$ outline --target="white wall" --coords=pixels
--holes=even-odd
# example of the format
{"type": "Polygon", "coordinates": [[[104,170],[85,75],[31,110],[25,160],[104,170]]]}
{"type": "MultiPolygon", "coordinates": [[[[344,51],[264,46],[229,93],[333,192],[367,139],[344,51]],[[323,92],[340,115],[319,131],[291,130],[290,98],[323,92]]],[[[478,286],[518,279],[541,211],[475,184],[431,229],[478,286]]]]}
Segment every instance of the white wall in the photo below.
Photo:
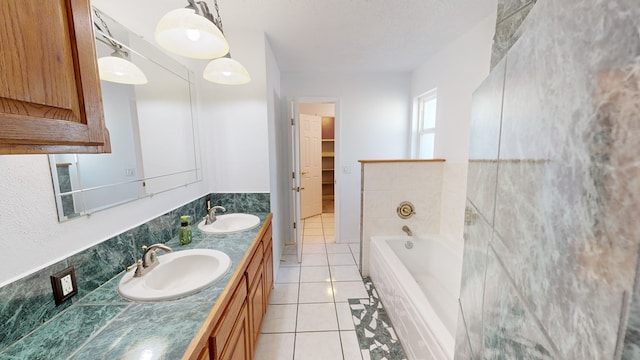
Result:
{"type": "Polygon", "coordinates": [[[0,204],[0,242],[2,249],[0,253],[0,287],[6,284],[103,241],[128,229],[145,222],[183,204],[208,193],[206,181],[177,189],[109,209],[63,223],[58,221],[47,155],[0,155],[0,193],[2,197],[0,204]]]}
{"type": "Polygon", "coordinates": [[[273,250],[274,258],[274,274],[278,273],[282,253],[289,236],[288,226],[290,214],[289,205],[287,198],[289,181],[288,176],[288,158],[282,149],[286,149],[286,139],[281,129],[287,129],[288,126],[280,98],[281,86],[281,75],[275,55],[265,35],[267,99],[269,136],[269,141],[271,208],[274,215],[272,222],[273,250]]]}
{"type": "Polygon", "coordinates": [[[462,241],[465,203],[471,105],[472,94],[489,73],[492,41],[495,30],[496,13],[494,12],[464,34],[414,70],[411,76],[411,97],[414,98],[436,87],[438,93],[435,158],[446,158],[443,186],[441,233],[455,241],[462,241]]]}
{"type": "Polygon", "coordinates": [[[336,242],[358,242],[360,230],[360,168],[358,160],[367,159],[396,159],[408,157],[407,134],[409,130],[410,92],[410,81],[409,74],[399,73],[354,74],[300,73],[282,73],[282,94],[288,98],[339,98],[336,111],[337,117],[336,142],[336,187],[337,225],[336,242]]]}
{"type": "MultiPolygon", "coordinates": [[[[269,146],[268,125],[266,59],[265,37],[263,32],[226,33],[232,52],[232,57],[242,63],[253,78],[249,84],[234,86],[214,84],[203,80],[199,82],[199,103],[203,105],[200,121],[202,132],[209,140],[209,146],[203,150],[209,154],[208,165],[213,173],[212,192],[270,192],[269,171],[269,146]]],[[[202,68],[195,73],[201,75],[206,62],[196,64],[202,68]]]]}

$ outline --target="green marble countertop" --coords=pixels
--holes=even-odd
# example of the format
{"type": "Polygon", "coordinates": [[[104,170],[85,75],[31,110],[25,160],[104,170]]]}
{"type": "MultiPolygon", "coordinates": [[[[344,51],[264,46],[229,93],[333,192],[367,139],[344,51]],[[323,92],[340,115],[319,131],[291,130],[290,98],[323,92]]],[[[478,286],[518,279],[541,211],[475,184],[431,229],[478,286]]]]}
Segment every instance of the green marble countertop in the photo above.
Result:
{"type": "Polygon", "coordinates": [[[11,359],[146,359],[180,359],[195,336],[239,265],[246,252],[256,237],[268,214],[257,214],[261,220],[261,224],[256,228],[238,233],[222,235],[207,234],[200,231],[193,224],[193,240],[191,244],[184,246],[179,245],[177,237],[165,243],[175,251],[198,248],[222,250],[231,258],[232,266],[229,272],[220,280],[209,287],[195,294],[176,300],[151,303],[134,302],[122,298],[116,290],[124,271],[93,291],[10,347],[0,355],[0,360],[11,359]]]}

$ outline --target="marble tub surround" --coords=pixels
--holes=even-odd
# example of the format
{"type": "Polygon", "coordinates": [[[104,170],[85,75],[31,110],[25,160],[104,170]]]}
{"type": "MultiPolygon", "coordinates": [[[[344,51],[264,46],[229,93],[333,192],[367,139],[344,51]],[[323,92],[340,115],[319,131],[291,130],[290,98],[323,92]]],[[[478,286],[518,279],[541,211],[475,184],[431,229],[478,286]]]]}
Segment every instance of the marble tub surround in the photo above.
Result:
{"type": "MultiPolygon", "coordinates": [[[[177,251],[196,248],[215,249],[225,252],[232,259],[232,269],[223,276],[219,281],[195,294],[179,299],[154,303],[142,303],[129,301],[117,295],[117,286],[124,273],[120,273],[86,296],[80,299],[58,315],[0,353],[0,359],[89,359],[139,358],[153,353],[154,358],[180,358],[191,342],[226,286],[260,230],[259,227],[254,229],[239,233],[220,235],[203,234],[198,230],[194,230],[194,239],[191,244],[181,247],[176,236],[165,243],[177,251]],[[60,336],[68,331],[70,335],[60,336]]],[[[268,214],[261,213],[258,214],[263,224],[268,214]]]]}
{"type": "Polygon", "coordinates": [[[521,34],[520,27],[535,4],[537,0],[498,0],[496,28],[492,50],[491,68],[494,68],[507,53],[510,48],[517,40],[521,34]]]}
{"type": "Polygon", "coordinates": [[[414,234],[439,234],[441,222],[441,208],[444,167],[445,160],[404,160],[390,161],[361,161],[362,180],[361,211],[361,246],[362,252],[361,271],[364,277],[369,275],[369,263],[370,239],[371,235],[405,235],[402,231],[402,226],[407,225],[414,234]],[[396,212],[398,205],[404,201],[408,201],[414,204],[416,214],[408,219],[401,219],[396,212]]]}
{"type": "Polygon", "coordinates": [[[463,318],[458,328],[458,358],[464,359],[466,339],[474,358],[514,357],[523,358],[611,359],[632,353],[640,338],[631,329],[639,313],[633,310],[639,300],[633,297],[630,313],[628,306],[637,276],[640,224],[640,168],[637,157],[640,146],[640,33],[640,9],[635,1],[576,1],[549,0],[536,3],[519,30],[521,35],[474,96],[468,187],[468,219],[465,229],[465,249],[460,304],[463,318]]]}
{"type": "MultiPolygon", "coordinates": [[[[199,219],[206,214],[206,198],[210,199],[239,213],[238,209],[253,213],[267,213],[269,206],[269,196],[264,194],[210,194],[194,200],[134,228],[127,230],[120,234],[12,283],[0,288],[0,321],[3,325],[0,329],[0,352],[38,327],[55,317],[73,304],[85,302],[85,295],[94,296],[93,292],[118,274],[142,255],[141,246],[157,243],[168,243],[177,236],[181,215],[190,215],[194,226],[194,219],[199,219]],[[49,276],[71,265],[74,266],[78,283],[78,294],[69,301],[58,307],[55,306],[49,276]]],[[[194,244],[198,244],[204,239],[209,238],[194,227],[194,244]]],[[[180,245],[176,242],[172,247],[180,249],[180,245]]]]}

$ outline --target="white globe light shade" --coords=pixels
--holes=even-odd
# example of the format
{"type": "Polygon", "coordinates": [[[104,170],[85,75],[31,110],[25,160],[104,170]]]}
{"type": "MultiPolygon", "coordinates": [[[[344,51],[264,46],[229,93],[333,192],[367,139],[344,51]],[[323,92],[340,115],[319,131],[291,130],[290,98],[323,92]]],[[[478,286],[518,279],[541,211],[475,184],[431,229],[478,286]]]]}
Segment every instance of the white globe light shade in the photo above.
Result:
{"type": "Polygon", "coordinates": [[[162,47],[168,51],[181,56],[198,59],[210,59],[223,56],[229,52],[229,45],[221,31],[209,20],[195,13],[193,9],[182,8],[173,10],[163,16],[156,26],[155,37],[156,42],[162,47]]]}
{"type": "Polygon", "coordinates": [[[107,56],[98,59],[99,76],[101,80],[124,84],[138,85],[145,84],[148,82],[147,78],[140,68],[131,62],[122,58],[113,56],[107,56]]]}
{"type": "Polygon", "coordinates": [[[238,85],[245,84],[251,81],[251,78],[248,72],[244,67],[244,66],[232,58],[224,57],[223,58],[213,59],[205,68],[203,74],[204,79],[215,83],[229,85],[238,85]]]}

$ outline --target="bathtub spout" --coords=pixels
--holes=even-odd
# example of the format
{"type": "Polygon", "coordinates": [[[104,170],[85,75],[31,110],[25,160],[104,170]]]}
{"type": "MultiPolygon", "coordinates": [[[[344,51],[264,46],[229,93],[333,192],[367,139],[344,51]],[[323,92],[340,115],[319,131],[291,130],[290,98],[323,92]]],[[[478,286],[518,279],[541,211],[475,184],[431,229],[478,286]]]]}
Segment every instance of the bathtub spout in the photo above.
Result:
{"type": "Polygon", "coordinates": [[[409,227],[405,225],[402,227],[402,231],[404,231],[408,236],[412,236],[413,234],[409,227]]]}

